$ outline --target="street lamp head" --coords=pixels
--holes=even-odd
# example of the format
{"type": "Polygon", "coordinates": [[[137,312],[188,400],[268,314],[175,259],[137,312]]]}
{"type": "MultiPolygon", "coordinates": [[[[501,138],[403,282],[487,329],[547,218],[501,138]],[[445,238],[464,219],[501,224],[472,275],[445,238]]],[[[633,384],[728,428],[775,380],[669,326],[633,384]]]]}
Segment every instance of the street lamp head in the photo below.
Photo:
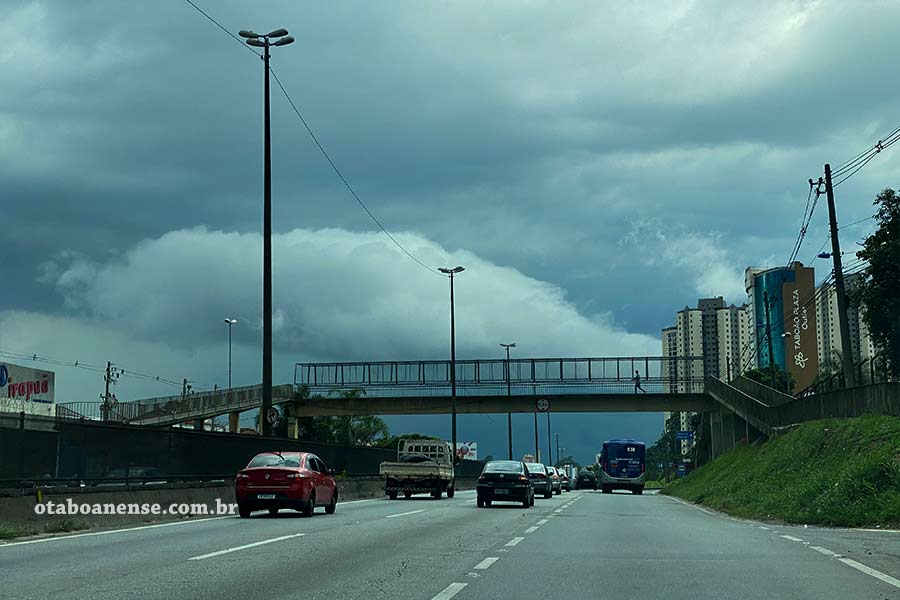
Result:
{"type": "Polygon", "coordinates": [[[280,28],[267,34],[265,37],[274,38],[283,37],[288,35],[288,31],[284,28],[280,28]]]}
{"type": "Polygon", "coordinates": [[[516,347],[516,343],[501,343],[499,344],[501,347],[508,348],[512,348],[516,347]]]}
{"type": "Polygon", "coordinates": [[[817,255],[817,258],[826,259],[828,259],[832,257],[831,253],[826,252],[822,252],[817,255]]]}
{"type": "Polygon", "coordinates": [[[287,36],[280,39],[279,39],[272,45],[277,46],[284,46],[292,43],[296,40],[291,36],[287,36]]]}
{"type": "Polygon", "coordinates": [[[237,319],[229,318],[225,318],[225,322],[230,325],[236,324],[238,321],[237,319]]]}
{"type": "Polygon", "coordinates": [[[438,269],[441,273],[450,274],[454,274],[459,273],[465,270],[463,266],[458,266],[454,268],[443,268],[443,267],[438,269]]]}
{"type": "Polygon", "coordinates": [[[265,47],[266,43],[257,39],[248,39],[246,42],[248,45],[256,47],[265,47]]]}
{"type": "Polygon", "coordinates": [[[245,30],[241,30],[240,29],[239,34],[241,37],[253,39],[261,37],[263,37],[252,31],[245,30]]]}

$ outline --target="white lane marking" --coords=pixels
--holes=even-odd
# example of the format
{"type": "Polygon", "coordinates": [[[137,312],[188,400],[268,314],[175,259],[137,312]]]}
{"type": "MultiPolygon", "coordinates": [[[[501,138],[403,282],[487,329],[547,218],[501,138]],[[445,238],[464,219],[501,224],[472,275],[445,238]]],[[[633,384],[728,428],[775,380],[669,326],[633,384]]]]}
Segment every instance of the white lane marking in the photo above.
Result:
{"type": "Polygon", "coordinates": [[[554,510],[554,513],[558,514],[562,512],[562,509],[561,508],[559,509],[554,510]]]}
{"type": "Polygon", "coordinates": [[[515,537],[507,543],[504,545],[508,547],[513,547],[517,545],[526,538],[523,537],[515,537]]]}
{"type": "Polygon", "coordinates": [[[410,515],[424,512],[426,510],[425,509],[421,509],[417,510],[389,515],[388,515],[384,518],[393,518],[410,515]]]}
{"type": "Polygon", "coordinates": [[[760,525],[759,528],[765,530],[770,530],[770,528],[765,526],[760,525]]]}
{"type": "Polygon", "coordinates": [[[489,557],[484,559],[473,568],[479,570],[483,570],[488,568],[492,565],[499,560],[499,557],[489,557]]]}
{"type": "Polygon", "coordinates": [[[537,525],[542,525],[547,523],[548,521],[548,519],[544,518],[546,519],[542,519],[537,522],[537,525]]]}
{"type": "Polygon", "coordinates": [[[361,499],[349,501],[339,501],[338,504],[342,506],[344,505],[375,501],[376,500],[382,500],[382,498],[369,498],[367,499],[361,499]]]}
{"type": "Polygon", "coordinates": [[[443,590],[432,598],[432,600],[449,600],[453,597],[468,585],[467,583],[452,583],[443,590]]]}
{"type": "Polygon", "coordinates": [[[230,548],[210,553],[189,558],[188,560],[202,560],[235,552],[272,543],[294,538],[300,537],[305,535],[305,533],[299,533],[297,534],[287,535],[240,546],[230,548]]]}
{"type": "Polygon", "coordinates": [[[466,500],[465,503],[472,503],[477,501],[477,499],[468,499],[470,500],[466,500]]]}
{"type": "Polygon", "coordinates": [[[781,537],[788,540],[796,542],[802,542],[803,540],[799,538],[793,536],[787,535],[780,535],[780,537],[781,537]]]}
{"type": "Polygon", "coordinates": [[[897,579],[867,566],[852,559],[840,557],[837,560],[847,565],[897,588],[900,588],[900,580],[897,579]]]}
{"type": "Polygon", "coordinates": [[[523,531],[525,532],[524,533],[528,534],[538,530],[538,526],[532,526],[523,531]]]}
{"type": "Polygon", "coordinates": [[[4,543],[0,543],[0,548],[62,540],[77,538],[112,534],[147,529],[157,528],[211,521],[229,518],[238,518],[235,516],[222,516],[200,519],[195,519],[141,526],[126,528],[76,534],[16,542],[4,543]]]}
{"type": "Polygon", "coordinates": [[[558,515],[552,514],[548,515],[547,514],[547,518],[552,518],[558,515]]]}
{"type": "Polygon", "coordinates": [[[833,557],[839,557],[840,555],[829,550],[823,547],[817,546],[810,546],[810,549],[814,550],[825,555],[833,557]]]}

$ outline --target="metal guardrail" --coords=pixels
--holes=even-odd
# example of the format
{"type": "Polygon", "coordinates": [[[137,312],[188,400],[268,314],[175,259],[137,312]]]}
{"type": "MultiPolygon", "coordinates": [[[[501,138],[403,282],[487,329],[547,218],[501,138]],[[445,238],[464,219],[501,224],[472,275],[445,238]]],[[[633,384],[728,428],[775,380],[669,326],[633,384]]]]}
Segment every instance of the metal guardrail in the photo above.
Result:
{"type": "MultiPolygon", "coordinates": [[[[897,381],[889,372],[886,358],[882,352],[873,356],[854,363],[857,387],[879,383],[889,383],[897,381]]],[[[814,383],[796,394],[797,397],[801,397],[846,389],[847,387],[843,370],[839,370],[828,377],[814,383]]]]}

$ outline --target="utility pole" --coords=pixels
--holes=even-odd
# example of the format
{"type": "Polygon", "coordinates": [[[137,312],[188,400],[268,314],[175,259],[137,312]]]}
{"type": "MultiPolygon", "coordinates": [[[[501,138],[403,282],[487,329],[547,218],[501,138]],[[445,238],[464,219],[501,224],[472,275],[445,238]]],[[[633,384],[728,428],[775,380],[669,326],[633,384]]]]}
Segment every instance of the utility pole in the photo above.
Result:
{"type": "Polygon", "coordinates": [[[768,292],[764,289],[765,321],[765,330],[767,341],[769,366],[770,370],[770,381],[772,389],[777,389],[773,347],[770,317],[770,306],[768,292]]]}
{"type": "Polygon", "coordinates": [[[538,414],[535,408],[534,415],[534,433],[535,449],[535,453],[536,461],[540,463],[541,462],[540,457],[539,439],[538,422],[538,414]]]}
{"type": "Polygon", "coordinates": [[[104,378],[105,384],[104,398],[102,414],[102,421],[109,421],[110,399],[110,386],[112,379],[112,362],[108,360],[104,378]]]}
{"type": "Polygon", "coordinates": [[[839,328],[841,336],[842,364],[845,382],[845,387],[855,387],[855,376],[848,318],[848,305],[845,288],[840,247],[830,164],[825,163],[825,184],[829,216],[836,297],[837,303],[839,328]]]}
{"type": "Polygon", "coordinates": [[[559,433],[555,433],[556,448],[556,452],[557,464],[558,464],[560,460],[559,439],[559,433]]]}

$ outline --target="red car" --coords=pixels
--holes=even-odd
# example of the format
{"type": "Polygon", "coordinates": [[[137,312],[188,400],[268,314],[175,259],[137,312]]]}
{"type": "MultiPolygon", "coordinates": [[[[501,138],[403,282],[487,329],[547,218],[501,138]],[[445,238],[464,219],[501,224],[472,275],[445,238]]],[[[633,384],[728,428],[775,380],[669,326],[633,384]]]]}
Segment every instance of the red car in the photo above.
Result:
{"type": "Polygon", "coordinates": [[[282,507],[297,510],[305,517],[312,516],[316,506],[324,506],[327,514],[335,513],[338,491],[333,475],[335,470],[328,469],[323,461],[314,454],[301,452],[267,452],[256,455],[245,468],[238,473],[235,480],[235,495],[241,519],[249,517],[252,511],[266,509],[274,516],[282,507]]]}

